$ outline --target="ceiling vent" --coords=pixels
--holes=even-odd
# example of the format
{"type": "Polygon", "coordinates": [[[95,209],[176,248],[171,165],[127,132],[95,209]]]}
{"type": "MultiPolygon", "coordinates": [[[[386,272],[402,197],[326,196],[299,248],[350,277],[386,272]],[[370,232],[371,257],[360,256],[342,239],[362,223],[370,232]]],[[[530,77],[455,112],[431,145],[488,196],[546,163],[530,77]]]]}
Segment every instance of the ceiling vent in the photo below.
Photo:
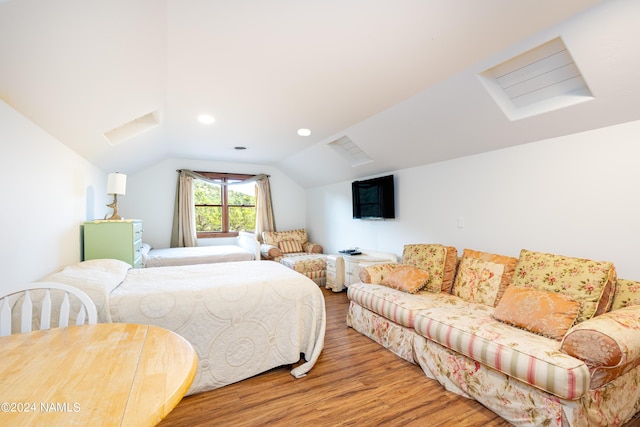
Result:
{"type": "Polygon", "coordinates": [[[327,144],[353,167],[364,165],[373,161],[368,155],[347,136],[342,137],[327,144]]]}
{"type": "Polygon", "coordinates": [[[485,71],[479,75],[482,82],[500,107],[511,120],[516,120],[584,102],[594,98],[563,40],[559,37],[485,71]]]}
{"type": "Polygon", "coordinates": [[[156,111],[146,114],[109,131],[104,133],[104,135],[109,141],[113,145],[119,144],[125,140],[144,132],[158,125],[160,121],[159,118],[159,113],[156,109],[156,111]]]}

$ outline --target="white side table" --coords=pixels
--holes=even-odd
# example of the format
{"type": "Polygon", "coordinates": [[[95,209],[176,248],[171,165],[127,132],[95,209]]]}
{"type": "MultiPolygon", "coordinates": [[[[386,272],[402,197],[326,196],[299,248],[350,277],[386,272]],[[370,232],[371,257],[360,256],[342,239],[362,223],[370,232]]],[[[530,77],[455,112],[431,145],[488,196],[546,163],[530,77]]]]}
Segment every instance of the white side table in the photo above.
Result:
{"type": "Polygon", "coordinates": [[[327,255],[327,266],[325,287],[332,290],[334,292],[341,292],[344,288],[344,258],[340,255],[327,255]]]}

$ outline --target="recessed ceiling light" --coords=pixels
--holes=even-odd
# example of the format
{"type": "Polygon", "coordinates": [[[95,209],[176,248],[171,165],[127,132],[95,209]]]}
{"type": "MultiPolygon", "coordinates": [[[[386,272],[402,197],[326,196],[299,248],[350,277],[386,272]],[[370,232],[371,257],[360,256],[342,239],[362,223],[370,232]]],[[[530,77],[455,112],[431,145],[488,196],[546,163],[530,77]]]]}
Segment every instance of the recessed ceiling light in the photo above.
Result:
{"type": "Polygon", "coordinates": [[[198,121],[203,124],[208,125],[212,124],[215,122],[215,118],[212,116],[207,114],[203,114],[198,116],[198,121]]]}
{"type": "Polygon", "coordinates": [[[307,136],[311,135],[311,131],[310,130],[305,128],[301,128],[300,130],[299,128],[297,132],[299,136],[307,136]]]}

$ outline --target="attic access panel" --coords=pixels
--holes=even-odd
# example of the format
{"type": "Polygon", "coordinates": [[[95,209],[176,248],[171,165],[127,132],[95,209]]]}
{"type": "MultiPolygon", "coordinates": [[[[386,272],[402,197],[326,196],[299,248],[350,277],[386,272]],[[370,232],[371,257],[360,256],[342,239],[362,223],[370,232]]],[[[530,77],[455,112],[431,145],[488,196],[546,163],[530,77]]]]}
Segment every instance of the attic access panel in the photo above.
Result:
{"type": "Polygon", "coordinates": [[[493,98],[510,120],[516,120],[584,102],[594,98],[586,82],[564,42],[559,37],[484,71],[479,76],[480,80],[493,98]]]}
{"type": "Polygon", "coordinates": [[[120,126],[110,130],[104,133],[105,138],[113,145],[117,145],[125,140],[133,137],[155,127],[160,123],[159,113],[157,110],[134,119],[120,126]]]}
{"type": "Polygon", "coordinates": [[[336,140],[328,143],[330,147],[353,167],[360,166],[371,162],[374,160],[346,135],[336,140]]]}

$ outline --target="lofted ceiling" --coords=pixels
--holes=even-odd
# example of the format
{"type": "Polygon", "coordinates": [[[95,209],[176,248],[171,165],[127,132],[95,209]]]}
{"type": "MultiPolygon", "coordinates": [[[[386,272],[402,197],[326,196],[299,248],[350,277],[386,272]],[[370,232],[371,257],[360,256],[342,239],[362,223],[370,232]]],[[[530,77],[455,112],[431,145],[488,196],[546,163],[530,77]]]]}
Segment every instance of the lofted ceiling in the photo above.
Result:
{"type": "Polygon", "coordinates": [[[102,170],[134,173],[168,157],[275,165],[306,188],[454,158],[640,118],[638,53],[640,2],[633,0],[270,0],[0,0],[0,98],[102,170]],[[555,37],[562,37],[594,95],[592,100],[572,107],[511,122],[495,104],[478,79],[478,73],[555,37]],[[353,168],[326,144],[346,135],[372,158],[372,162],[353,168]],[[151,113],[158,124],[115,144],[109,141],[104,134],[151,113]],[[196,120],[203,113],[212,115],[216,122],[205,126],[196,120]],[[297,136],[298,128],[310,128],[311,136],[297,136]]]}

